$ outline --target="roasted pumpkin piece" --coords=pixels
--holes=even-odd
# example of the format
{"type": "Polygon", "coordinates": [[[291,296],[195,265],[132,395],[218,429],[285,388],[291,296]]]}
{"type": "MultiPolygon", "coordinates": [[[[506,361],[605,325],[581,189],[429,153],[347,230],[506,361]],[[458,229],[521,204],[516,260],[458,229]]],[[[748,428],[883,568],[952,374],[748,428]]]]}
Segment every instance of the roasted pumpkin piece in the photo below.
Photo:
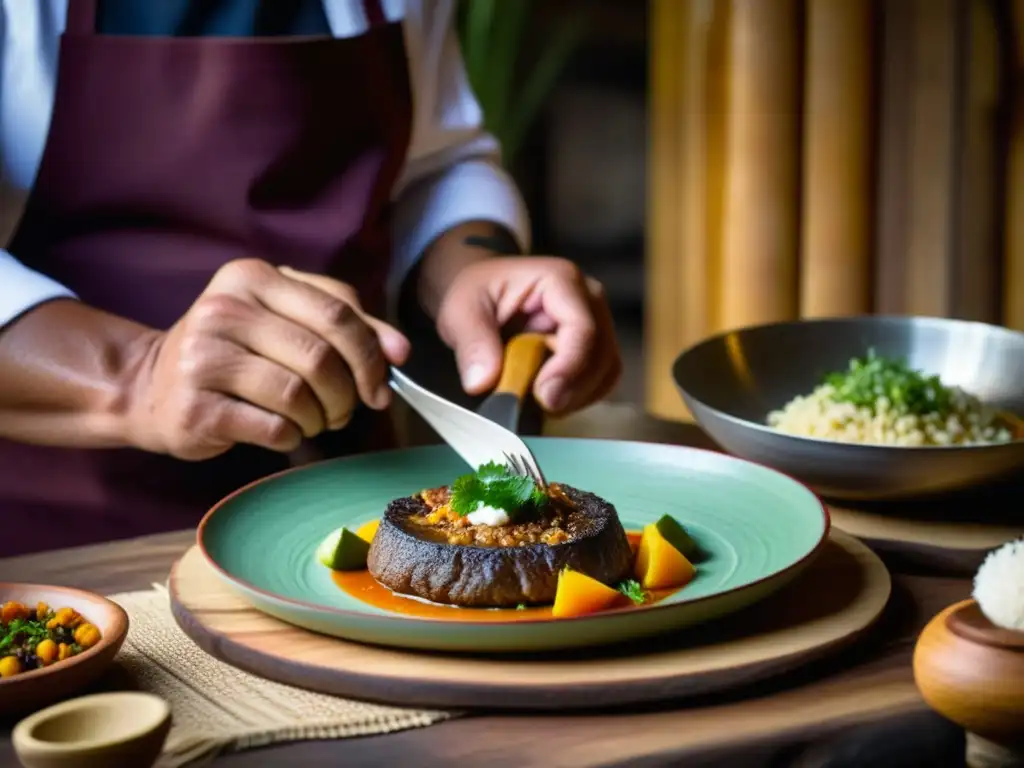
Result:
{"type": "Polygon", "coordinates": [[[23,620],[28,619],[30,615],[30,611],[28,607],[21,603],[16,601],[9,601],[4,603],[0,608],[0,622],[7,624],[16,620],[23,620]]]}
{"type": "Polygon", "coordinates": [[[58,654],[58,645],[51,639],[47,638],[40,642],[36,647],[35,651],[39,661],[44,664],[48,664],[57,660],[58,654]]]}
{"type": "Polygon", "coordinates": [[[20,660],[15,656],[6,656],[0,659],[0,678],[12,677],[22,672],[22,665],[20,660]]]}
{"type": "Polygon", "coordinates": [[[642,536],[635,563],[635,576],[644,589],[665,589],[681,587],[691,580],[695,572],[694,567],[687,558],[665,539],[655,524],[651,524],[644,527],[642,536]]]}
{"type": "Polygon", "coordinates": [[[695,562],[698,558],[700,551],[697,545],[683,526],[674,518],[666,513],[655,524],[662,536],[691,562],[695,562]]]}
{"type": "Polygon", "coordinates": [[[621,594],[616,590],[585,574],[566,568],[559,573],[552,615],[561,618],[588,615],[608,608],[621,598],[621,594]]]}
{"type": "Polygon", "coordinates": [[[49,621],[46,625],[48,629],[55,629],[61,627],[73,629],[79,626],[83,620],[80,614],[68,607],[64,607],[57,610],[53,617],[49,621]]]}
{"type": "Polygon", "coordinates": [[[76,643],[83,649],[90,648],[100,641],[101,637],[100,633],[97,627],[89,623],[81,623],[74,631],[73,637],[76,643]]]}
{"type": "Polygon", "coordinates": [[[372,520],[360,526],[356,531],[356,535],[367,542],[371,544],[380,524],[380,520],[372,520]]]}

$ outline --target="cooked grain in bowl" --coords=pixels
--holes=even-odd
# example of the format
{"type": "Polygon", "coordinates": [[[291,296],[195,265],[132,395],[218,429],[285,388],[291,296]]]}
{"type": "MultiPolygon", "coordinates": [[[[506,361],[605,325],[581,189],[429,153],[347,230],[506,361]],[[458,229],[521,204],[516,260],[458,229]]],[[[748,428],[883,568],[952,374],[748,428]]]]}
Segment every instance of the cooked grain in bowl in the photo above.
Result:
{"type": "Polygon", "coordinates": [[[995,444],[1009,442],[1014,438],[1012,426],[996,410],[986,407],[975,397],[958,388],[943,385],[936,376],[929,376],[908,367],[903,361],[882,359],[870,351],[866,357],[852,359],[847,371],[830,375],[808,395],[798,396],[778,410],[769,413],[767,421],[769,426],[789,434],[852,443],[889,445],[905,447],[995,444]]]}

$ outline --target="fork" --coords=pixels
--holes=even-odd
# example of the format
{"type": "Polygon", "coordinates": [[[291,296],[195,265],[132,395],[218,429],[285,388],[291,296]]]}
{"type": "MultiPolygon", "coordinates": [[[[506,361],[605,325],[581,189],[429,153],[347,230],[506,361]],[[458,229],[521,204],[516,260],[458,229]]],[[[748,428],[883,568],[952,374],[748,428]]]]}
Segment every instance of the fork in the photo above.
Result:
{"type": "Polygon", "coordinates": [[[529,477],[540,487],[546,487],[547,483],[535,460],[532,463],[522,456],[505,453],[506,465],[513,474],[529,477]]]}
{"type": "Polygon", "coordinates": [[[531,450],[519,436],[497,423],[447,400],[421,387],[396,368],[391,368],[389,386],[437,432],[439,436],[476,471],[480,466],[493,462],[507,467],[511,473],[530,478],[543,487],[548,484],[531,450]]]}

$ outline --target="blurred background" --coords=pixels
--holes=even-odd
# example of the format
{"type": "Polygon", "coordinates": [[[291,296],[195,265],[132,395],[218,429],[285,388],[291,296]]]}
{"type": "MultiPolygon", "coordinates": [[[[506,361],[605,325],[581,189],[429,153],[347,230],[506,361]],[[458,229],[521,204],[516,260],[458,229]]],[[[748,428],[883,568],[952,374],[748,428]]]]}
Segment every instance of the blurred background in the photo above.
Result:
{"type": "Polygon", "coordinates": [[[950,316],[1024,327],[1024,102],[1018,76],[1024,61],[1024,0],[500,0],[465,0],[460,24],[467,67],[491,129],[505,142],[507,166],[520,183],[533,215],[535,252],[570,256],[607,286],[626,354],[626,376],[614,397],[670,419],[686,415],[668,372],[680,350],[713,333],[749,324],[811,316],[889,313],[950,316]]]}

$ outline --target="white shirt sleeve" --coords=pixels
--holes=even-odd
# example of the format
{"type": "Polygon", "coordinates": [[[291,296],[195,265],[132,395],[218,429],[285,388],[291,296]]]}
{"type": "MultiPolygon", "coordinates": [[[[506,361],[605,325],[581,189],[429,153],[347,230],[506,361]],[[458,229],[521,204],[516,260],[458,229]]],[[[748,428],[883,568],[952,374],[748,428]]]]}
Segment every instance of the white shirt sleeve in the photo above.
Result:
{"type": "Polygon", "coordinates": [[[393,227],[394,255],[389,293],[393,298],[400,283],[430,243],[452,227],[471,221],[488,221],[504,227],[516,240],[524,252],[530,248],[530,222],[524,201],[514,181],[500,165],[500,148],[496,139],[483,130],[483,114],[469,84],[454,23],[456,3],[451,0],[422,0],[406,4],[406,41],[415,102],[413,133],[406,165],[396,188],[393,227]]]}
{"type": "Polygon", "coordinates": [[[75,298],[74,294],[65,287],[48,277],[25,266],[4,250],[0,250],[0,330],[4,327],[30,309],[44,302],[58,298],[75,298]]]}

